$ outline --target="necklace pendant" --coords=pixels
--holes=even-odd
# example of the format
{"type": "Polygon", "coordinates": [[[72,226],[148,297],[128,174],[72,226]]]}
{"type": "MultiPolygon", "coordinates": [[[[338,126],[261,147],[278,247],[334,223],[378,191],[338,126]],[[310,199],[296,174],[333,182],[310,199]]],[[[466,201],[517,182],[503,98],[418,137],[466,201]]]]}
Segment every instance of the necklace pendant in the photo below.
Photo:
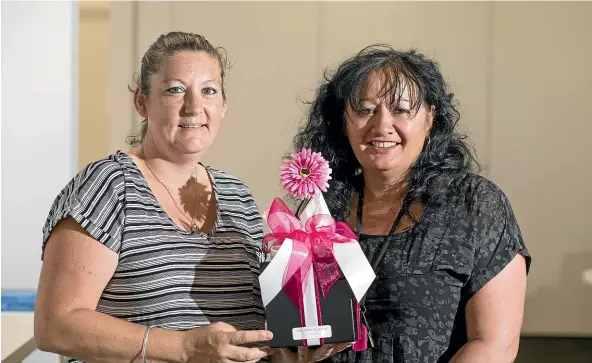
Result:
{"type": "Polygon", "coordinates": [[[199,229],[196,223],[194,222],[191,227],[192,232],[194,232],[194,233],[198,231],[199,229]]]}

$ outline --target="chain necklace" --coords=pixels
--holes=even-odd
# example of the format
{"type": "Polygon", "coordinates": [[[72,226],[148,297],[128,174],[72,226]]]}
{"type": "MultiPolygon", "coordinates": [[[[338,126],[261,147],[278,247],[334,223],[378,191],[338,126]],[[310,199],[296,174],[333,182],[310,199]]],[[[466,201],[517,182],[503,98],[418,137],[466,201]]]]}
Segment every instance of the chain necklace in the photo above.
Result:
{"type": "MultiPolygon", "coordinates": [[[[195,194],[193,206],[193,216],[190,218],[180,207],[175,200],[172,194],[167,187],[156,175],[152,170],[148,164],[147,160],[144,160],[145,164],[151,173],[157,180],[165,189],[169,195],[175,206],[178,210],[186,219],[191,221],[191,232],[195,233],[199,230],[195,218],[198,192],[196,186],[195,190],[195,194]]],[[[191,177],[197,179],[196,175],[194,170],[191,175],[191,177]]]]}

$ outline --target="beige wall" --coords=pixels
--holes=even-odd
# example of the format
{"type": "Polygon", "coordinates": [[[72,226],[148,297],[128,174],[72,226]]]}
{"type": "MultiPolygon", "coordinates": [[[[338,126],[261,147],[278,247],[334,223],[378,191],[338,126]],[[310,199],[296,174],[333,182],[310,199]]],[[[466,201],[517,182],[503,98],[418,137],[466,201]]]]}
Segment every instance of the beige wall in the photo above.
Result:
{"type": "Polygon", "coordinates": [[[133,112],[131,95],[125,89],[139,65],[141,55],[160,33],[172,30],[200,32],[213,42],[226,48],[234,64],[228,75],[228,95],[229,109],[220,134],[205,161],[242,179],[250,186],[261,210],[266,209],[274,196],[282,194],[278,181],[278,168],[305,109],[299,99],[310,100],[325,66],[331,66],[370,43],[385,42],[401,48],[415,47],[439,61],[460,102],[462,128],[468,129],[481,159],[486,165],[485,173],[499,184],[509,196],[534,259],[529,285],[524,331],[531,334],[592,335],[592,286],[584,286],[580,276],[583,268],[592,267],[591,218],[592,193],[589,187],[592,176],[592,148],[585,138],[592,132],[592,113],[587,105],[592,97],[592,41],[592,3],[450,3],[350,2],[346,3],[210,2],[197,3],[111,2],[111,34],[109,86],[109,151],[125,147],[124,138],[139,121],[133,112]]]}
{"type": "Polygon", "coordinates": [[[538,332],[578,333],[592,335],[592,286],[582,283],[582,270],[592,267],[592,144],[589,139],[592,132],[592,39],[592,3],[506,3],[494,6],[494,18],[491,111],[492,122],[488,132],[491,157],[490,174],[504,189],[510,198],[534,258],[533,272],[530,279],[524,327],[527,331],[538,332]]]}
{"type": "Polygon", "coordinates": [[[78,148],[79,152],[78,167],[80,168],[89,162],[104,157],[109,149],[109,123],[107,102],[108,74],[109,34],[110,30],[109,15],[109,2],[90,2],[84,1],[79,3],[79,107],[79,143],[78,148]]]}

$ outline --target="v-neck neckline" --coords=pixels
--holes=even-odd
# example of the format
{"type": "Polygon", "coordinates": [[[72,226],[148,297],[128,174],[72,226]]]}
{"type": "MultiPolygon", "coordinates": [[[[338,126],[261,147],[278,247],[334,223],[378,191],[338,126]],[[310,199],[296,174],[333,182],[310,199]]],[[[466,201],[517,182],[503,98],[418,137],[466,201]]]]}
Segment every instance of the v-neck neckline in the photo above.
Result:
{"type": "Polygon", "coordinates": [[[214,236],[217,230],[220,220],[220,207],[218,191],[216,185],[216,179],[212,171],[209,166],[207,166],[200,162],[199,163],[206,171],[210,182],[212,186],[212,190],[214,194],[214,199],[216,210],[216,218],[210,231],[206,232],[199,230],[195,232],[186,230],[180,227],[164,209],[162,205],[154,193],[147,180],[135,161],[132,156],[120,150],[118,153],[128,160],[131,165],[141,177],[143,185],[149,193],[154,202],[157,207],[159,212],[163,213],[167,218],[169,222],[175,229],[178,232],[185,235],[190,235],[206,237],[208,238],[214,236]]]}

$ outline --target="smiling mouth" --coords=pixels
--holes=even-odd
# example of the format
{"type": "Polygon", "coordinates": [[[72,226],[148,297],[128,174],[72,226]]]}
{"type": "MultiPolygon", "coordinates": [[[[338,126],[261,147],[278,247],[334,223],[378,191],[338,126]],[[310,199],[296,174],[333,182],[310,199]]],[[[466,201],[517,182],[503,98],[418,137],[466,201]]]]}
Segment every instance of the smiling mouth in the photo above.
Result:
{"type": "Polygon", "coordinates": [[[400,144],[396,142],[385,142],[373,141],[368,144],[370,145],[377,148],[382,148],[386,149],[387,148],[391,148],[396,146],[400,144]]]}
{"type": "Polygon", "coordinates": [[[178,127],[186,129],[195,128],[200,128],[204,126],[205,126],[205,124],[203,125],[178,125],[178,127]]]}

